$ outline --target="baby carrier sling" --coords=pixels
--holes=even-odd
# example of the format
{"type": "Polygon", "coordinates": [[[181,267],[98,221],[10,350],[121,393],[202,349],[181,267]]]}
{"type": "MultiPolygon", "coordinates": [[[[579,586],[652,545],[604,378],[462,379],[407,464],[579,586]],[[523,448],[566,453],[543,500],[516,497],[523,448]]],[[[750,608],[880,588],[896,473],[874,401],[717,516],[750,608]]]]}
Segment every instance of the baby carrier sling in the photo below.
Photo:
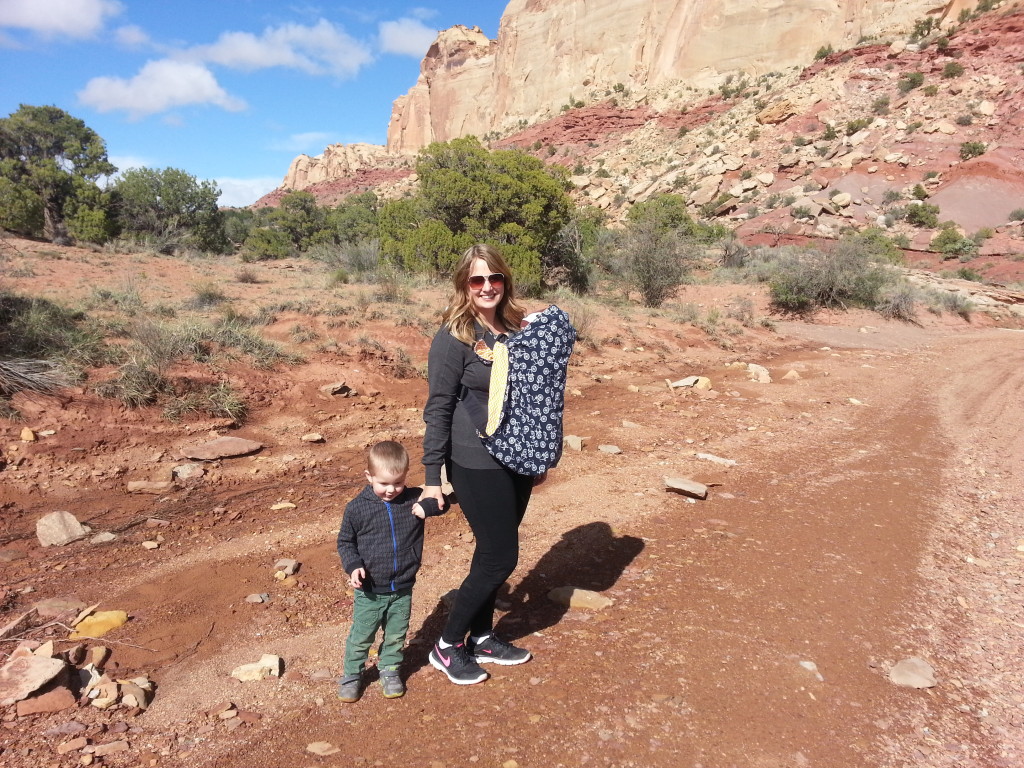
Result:
{"type": "Polygon", "coordinates": [[[524,329],[504,342],[495,342],[487,407],[478,398],[466,397],[465,404],[487,450],[500,463],[519,474],[531,476],[541,475],[557,463],[562,451],[562,425],[565,387],[568,363],[577,335],[566,313],[553,305],[535,316],[524,329]]]}

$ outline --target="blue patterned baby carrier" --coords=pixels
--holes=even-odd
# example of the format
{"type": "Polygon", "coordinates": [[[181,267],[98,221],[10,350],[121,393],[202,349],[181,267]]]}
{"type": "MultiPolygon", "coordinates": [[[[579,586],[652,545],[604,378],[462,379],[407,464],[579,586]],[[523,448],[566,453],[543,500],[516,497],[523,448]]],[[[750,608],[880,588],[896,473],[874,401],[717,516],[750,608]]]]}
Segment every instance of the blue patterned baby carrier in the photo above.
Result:
{"type": "Polygon", "coordinates": [[[484,445],[495,459],[518,474],[533,476],[541,475],[558,462],[562,452],[564,395],[568,363],[577,335],[566,312],[553,305],[535,316],[524,329],[507,340],[508,371],[504,381],[500,374],[500,366],[492,365],[488,414],[479,403],[467,402],[484,445]]]}

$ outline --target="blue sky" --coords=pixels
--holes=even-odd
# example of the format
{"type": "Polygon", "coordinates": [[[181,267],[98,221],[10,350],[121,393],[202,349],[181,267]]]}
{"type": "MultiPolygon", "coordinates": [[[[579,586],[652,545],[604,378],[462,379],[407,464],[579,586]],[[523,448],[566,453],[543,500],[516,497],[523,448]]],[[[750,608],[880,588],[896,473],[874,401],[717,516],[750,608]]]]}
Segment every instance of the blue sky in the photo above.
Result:
{"type": "Polygon", "coordinates": [[[301,153],[317,155],[330,143],[384,143],[393,100],[415,84],[421,59],[438,31],[456,24],[478,26],[493,39],[507,0],[429,0],[420,4],[389,2],[283,2],[279,0],[0,0],[0,118],[17,110],[20,104],[55,105],[78,117],[105,139],[111,161],[119,167],[178,168],[221,185],[223,205],[247,205],[280,183],[292,158],[301,153]]]}

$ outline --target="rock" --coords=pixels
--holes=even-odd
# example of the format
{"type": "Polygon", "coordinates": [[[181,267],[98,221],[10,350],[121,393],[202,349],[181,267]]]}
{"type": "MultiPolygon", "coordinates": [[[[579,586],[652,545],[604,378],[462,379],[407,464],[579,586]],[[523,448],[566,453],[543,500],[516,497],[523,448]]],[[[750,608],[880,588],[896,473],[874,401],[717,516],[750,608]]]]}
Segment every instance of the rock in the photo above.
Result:
{"type": "Polygon", "coordinates": [[[12,658],[0,668],[0,707],[7,706],[26,698],[59,676],[66,668],[64,660],[30,655],[26,657],[12,658]]]}
{"type": "Polygon", "coordinates": [[[899,662],[893,666],[889,673],[889,680],[899,686],[918,689],[934,687],[937,683],[933,669],[929,663],[917,657],[910,657],[899,662]]]}
{"type": "Polygon", "coordinates": [[[88,532],[72,513],[64,511],[55,511],[44,516],[36,521],[36,534],[41,546],[63,546],[86,536],[88,532]]]}
{"type": "Polygon", "coordinates": [[[953,124],[947,121],[940,121],[935,125],[935,129],[940,133],[947,135],[955,135],[958,131],[957,127],[953,124]]]}
{"type": "Polygon", "coordinates": [[[299,561],[292,559],[280,559],[274,566],[274,570],[278,572],[284,573],[285,576],[290,576],[296,573],[300,565],[299,561]]]}
{"type": "Polygon", "coordinates": [[[324,438],[322,434],[314,432],[308,433],[301,436],[300,440],[304,442],[316,443],[320,443],[324,442],[324,438]]]}
{"type": "Polygon", "coordinates": [[[907,41],[900,39],[891,43],[889,47],[889,51],[893,54],[897,55],[903,52],[907,47],[907,41]]]}
{"type": "Polygon", "coordinates": [[[43,731],[43,736],[49,737],[73,735],[87,730],[87,726],[79,722],[73,720],[58,725],[43,731]]]}
{"type": "Polygon", "coordinates": [[[993,116],[996,112],[996,104],[987,100],[983,100],[975,107],[975,111],[979,114],[985,116],[993,116]]]}
{"type": "Polygon", "coordinates": [[[56,749],[57,753],[62,755],[74,751],[78,751],[88,745],[89,741],[87,737],[79,737],[58,745],[56,749]]]}
{"type": "Polygon", "coordinates": [[[23,427],[20,433],[20,438],[22,442],[35,442],[37,439],[36,434],[29,427],[23,427]]]}
{"type": "Polygon", "coordinates": [[[551,590],[548,594],[548,598],[554,602],[572,608],[582,608],[599,611],[614,604],[613,600],[593,591],[570,586],[563,586],[551,590]]]}
{"type": "Polygon", "coordinates": [[[129,493],[141,493],[157,495],[161,495],[169,492],[175,488],[175,484],[170,481],[128,481],[126,488],[129,493]]]}
{"type": "Polygon", "coordinates": [[[259,681],[271,676],[280,677],[283,660],[278,656],[270,654],[264,654],[258,662],[238,666],[231,672],[231,676],[238,680],[245,682],[259,681]]]}
{"type": "Polygon", "coordinates": [[[763,125],[771,125],[781,123],[798,113],[794,104],[790,100],[783,99],[770,105],[756,115],[755,118],[756,122],[763,125]]]}
{"type": "Polygon", "coordinates": [[[331,396],[356,397],[358,393],[344,382],[335,382],[335,383],[324,385],[319,388],[320,392],[331,396]]]}
{"type": "Polygon", "coordinates": [[[270,509],[274,511],[288,509],[295,509],[296,505],[293,503],[285,501],[286,502],[279,502],[272,505],[270,509]]]}
{"type": "Polygon", "coordinates": [[[95,535],[89,539],[89,543],[95,545],[107,543],[117,540],[117,535],[109,531],[105,531],[95,535]]]}
{"type": "Polygon", "coordinates": [[[672,381],[666,380],[669,389],[684,388],[691,388],[706,391],[712,389],[712,383],[709,378],[701,376],[692,375],[676,381],[672,381]]]}
{"type": "Polygon", "coordinates": [[[755,175],[755,179],[762,185],[767,187],[772,185],[775,180],[775,175],[770,172],[763,172],[755,175]]]}
{"type": "Polygon", "coordinates": [[[68,687],[59,685],[43,693],[17,702],[17,717],[23,717],[36,714],[48,714],[76,708],[78,703],[76,697],[68,687]]]}
{"type": "Polygon", "coordinates": [[[628,420],[622,420],[622,427],[627,428],[633,429],[637,428],[641,428],[642,425],[628,420]]]}
{"type": "Polygon", "coordinates": [[[149,550],[154,550],[159,548],[160,542],[153,540],[145,540],[140,544],[145,548],[149,550]]]}
{"type": "Polygon", "coordinates": [[[206,472],[205,468],[200,464],[192,462],[175,466],[172,470],[172,475],[176,480],[185,481],[197,480],[202,478],[206,472]]]}
{"type": "Polygon", "coordinates": [[[75,640],[90,637],[100,637],[128,622],[128,613],[121,610],[94,612],[85,618],[75,626],[74,630],[67,638],[71,640],[75,640]]]}
{"type": "Polygon", "coordinates": [[[185,458],[206,461],[211,461],[224,458],[229,458],[247,455],[260,451],[264,447],[262,443],[237,437],[223,437],[195,446],[187,447],[181,451],[181,455],[185,458]]]}
{"type": "Polygon", "coordinates": [[[93,754],[97,757],[103,757],[109,755],[128,751],[130,747],[126,740],[118,740],[120,741],[111,742],[104,744],[96,745],[93,749],[93,754]]]}
{"type": "Polygon", "coordinates": [[[575,451],[582,451],[584,446],[584,438],[574,435],[565,435],[563,438],[563,444],[568,448],[575,451]]]}
{"type": "Polygon", "coordinates": [[[852,194],[843,192],[832,197],[831,200],[834,205],[840,208],[848,207],[852,203],[853,199],[852,194]]]}
{"type": "Polygon", "coordinates": [[[320,742],[314,742],[307,745],[306,751],[319,756],[329,756],[341,752],[339,748],[328,742],[318,741],[320,742]]]}
{"type": "Polygon", "coordinates": [[[734,460],[722,458],[710,453],[695,453],[696,458],[703,460],[708,461],[726,466],[734,466],[738,463],[734,460]]]}
{"type": "Polygon", "coordinates": [[[685,495],[700,499],[706,499],[708,492],[707,486],[687,478],[665,476],[663,481],[668,489],[681,491],[685,495]]]}
{"type": "Polygon", "coordinates": [[[29,627],[32,621],[38,614],[37,610],[33,608],[17,617],[0,628],[0,639],[11,637],[24,631],[29,627]]]}
{"type": "Polygon", "coordinates": [[[598,450],[604,453],[614,455],[621,454],[622,452],[620,448],[614,445],[603,444],[598,446],[598,450]]]}
{"type": "Polygon", "coordinates": [[[249,595],[245,598],[245,602],[256,604],[264,603],[269,601],[270,597],[268,593],[254,593],[249,595]]]}
{"type": "Polygon", "coordinates": [[[795,370],[790,370],[781,378],[784,380],[797,380],[801,379],[800,374],[795,370]]]}
{"type": "Polygon", "coordinates": [[[748,377],[749,380],[759,383],[771,383],[771,377],[768,369],[760,365],[751,363],[747,365],[748,377]]]}

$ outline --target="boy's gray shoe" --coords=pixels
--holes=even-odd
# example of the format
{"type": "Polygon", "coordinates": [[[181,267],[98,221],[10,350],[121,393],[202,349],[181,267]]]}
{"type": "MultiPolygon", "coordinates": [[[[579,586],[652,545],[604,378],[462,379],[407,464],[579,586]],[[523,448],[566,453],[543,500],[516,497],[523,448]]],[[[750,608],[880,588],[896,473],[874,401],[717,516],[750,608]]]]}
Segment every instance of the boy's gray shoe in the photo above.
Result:
{"type": "Polygon", "coordinates": [[[397,671],[384,671],[380,673],[380,680],[385,698],[397,698],[403,696],[406,691],[404,684],[397,671]]]}
{"type": "Polygon", "coordinates": [[[362,689],[360,676],[342,678],[339,682],[338,695],[338,699],[343,702],[350,703],[358,701],[361,695],[362,689]]]}

